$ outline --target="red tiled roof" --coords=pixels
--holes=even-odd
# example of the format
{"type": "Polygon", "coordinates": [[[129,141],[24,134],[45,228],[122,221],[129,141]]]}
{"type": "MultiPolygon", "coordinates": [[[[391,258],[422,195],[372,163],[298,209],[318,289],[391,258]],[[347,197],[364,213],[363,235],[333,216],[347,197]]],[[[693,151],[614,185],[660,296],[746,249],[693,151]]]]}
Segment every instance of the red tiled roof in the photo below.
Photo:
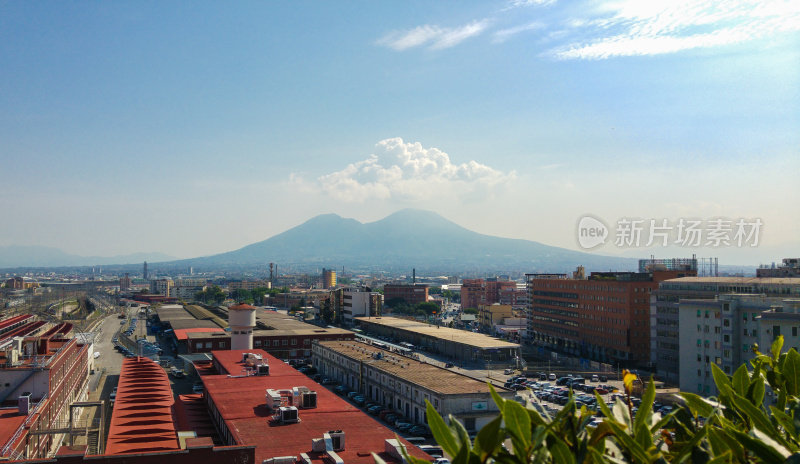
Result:
{"type": "Polygon", "coordinates": [[[148,358],[126,358],[123,363],[107,441],[106,454],[119,454],[175,450],[179,449],[175,426],[173,420],[172,408],[174,401],[168,378],[160,366],[148,358]]]}
{"type": "Polygon", "coordinates": [[[175,335],[178,340],[187,340],[188,338],[187,333],[191,332],[195,333],[196,332],[204,333],[202,332],[211,333],[215,332],[217,333],[222,332],[226,332],[221,328],[218,327],[214,328],[197,328],[175,329],[174,332],[175,335]]]}
{"type": "Polygon", "coordinates": [[[0,449],[2,449],[14,435],[25,420],[27,416],[19,413],[17,408],[0,410],[0,449]]]}
{"type": "MultiPolygon", "coordinates": [[[[389,463],[398,461],[384,453],[385,440],[395,438],[395,433],[378,422],[373,418],[293,368],[262,350],[213,351],[212,353],[222,369],[233,375],[239,375],[243,371],[242,354],[247,352],[258,353],[270,364],[270,376],[230,377],[223,375],[206,375],[202,377],[206,391],[232,435],[237,445],[256,445],[256,463],[272,457],[294,455],[306,452],[318,464],[323,458],[311,452],[311,440],[331,430],[343,430],[345,434],[345,450],[337,453],[346,463],[357,463],[372,464],[371,452],[376,452],[389,463]],[[269,420],[271,415],[265,404],[265,389],[290,389],[297,386],[305,386],[317,392],[317,408],[300,410],[299,415],[301,422],[295,424],[279,425],[269,420]]],[[[423,459],[431,459],[428,455],[406,441],[401,440],[411,454],[423,459]]]]}

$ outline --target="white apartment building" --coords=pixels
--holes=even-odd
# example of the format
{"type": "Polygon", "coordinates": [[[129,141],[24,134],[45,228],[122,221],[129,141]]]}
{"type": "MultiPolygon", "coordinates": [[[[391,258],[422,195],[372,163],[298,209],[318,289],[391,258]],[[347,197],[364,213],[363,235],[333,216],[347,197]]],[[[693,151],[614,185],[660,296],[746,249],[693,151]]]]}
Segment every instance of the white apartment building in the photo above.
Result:
{"type": "Polygon", "coordinates": [[[681,299],[678,306],[679,318],[678,330],[681,353],[679,361],[679,385],[681,390],[708,396],[717,394],[710,363],[716,363],[727,375],[732,375],[739,366],[754,357],[753,349],[756,344],[762,352],[768,350],[777,332],[785,336],[784,352],[792,347],[800,347],[800,338],[797,333],[800,322],[800,300],[749,294],[726,294],[714,299],[681,299]]]}

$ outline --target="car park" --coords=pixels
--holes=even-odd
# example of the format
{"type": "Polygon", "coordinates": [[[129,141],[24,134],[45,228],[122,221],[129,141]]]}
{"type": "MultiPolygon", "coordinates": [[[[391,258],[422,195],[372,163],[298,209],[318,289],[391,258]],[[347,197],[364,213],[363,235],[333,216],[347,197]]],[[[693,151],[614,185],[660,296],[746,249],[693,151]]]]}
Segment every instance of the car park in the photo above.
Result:
{"type": "Polygon", "coordinates": [[[427,438],[432,437],[432,433],[428,427],[423,425],[414,425],[409,431],[409,433],[418,436],[426,437],[427,438]]]}
{"type": "Polygon", "coordinates": [[[556,374],[552,373],[550,373],[548,377],[548,380],[553,381],[555,381],[557,377],[556,378],[556,374]]]}

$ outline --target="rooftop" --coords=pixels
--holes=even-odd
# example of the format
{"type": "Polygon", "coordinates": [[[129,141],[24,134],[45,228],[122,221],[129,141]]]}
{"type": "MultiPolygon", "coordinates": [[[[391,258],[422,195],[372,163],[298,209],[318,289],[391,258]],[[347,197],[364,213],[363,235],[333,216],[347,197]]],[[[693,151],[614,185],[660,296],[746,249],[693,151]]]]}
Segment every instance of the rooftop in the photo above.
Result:
{"type": "Polygon", "coordinates": [[[439,339],[456,342],[461,344],[480,349],[505,348],[519,348],[518,344],[496,339],[487,335],[455,329],[437,326],[410,320],[392,317],[360,317],[355,319],[361,323],[369,323],[411,332],[439,339]]]}
{"type": "Polygon", "coordinates": [[[122,454],[161,451],[170,451],[179,449],[172,412],[172,408],[174,401],[170,383],[165,372],[158,364],[147,358],[125,358],[123,363],[119,380],[117,394],[109,429],[105,454],[122,454]]]}
{"type": "MultiPolygon", "coordinates": [[[[410,358],[398,355],[362,342],[352,341],[325,341],[318,344],[339,354],[394,375],[433,392],[450,395],[480,393],[490,393],[487,383],[458,373],[410,358]],[[380,360],[373,357],[377,353],[381,354],[380,360]]],[[[499,391],[507,391],[501,387],[494,387],[499,391]]]]}
{"type": "MultiPolygon", "coordinates": [[[[212,351],[215,361],[222,374],[210,376],[205,368],[201,373],[206,393],[215,406],[237,444],[244,445],[255,445],[256,462],[279,456],[297,456],[301,453],[307,453],[315,464],[323,463],[321,454],[311,452],[311,440],[331,430],[341,430],[345,432],[345,449],[336,453],[346,462],[370,464],[374,462],[370,453],[375,452],[388,461],[398,462],[383,451],[385,439],[395,438],[395,434],[371,417],[293,368],[261,350],[212,351]],[[299,410],[300,423],[280,425],[270,420],[272,414],[265,405],[265,389],[290,389],[298,386],[305,386],[317,392],[317,408],[299,410]],[[270,376],[228,377],[243,374],[242,353],[259,353],[270,365],[270,376]]],[[[430,459],[427,455],[417,448],[402,440],[411,454],[422,459],[430,459]]]]}
{"type": "Polygon", "coordinates": [[[800,278],[783,277],[779,278],[771,277],[680,277],[682,278],[671,279],[662,283],[713,283],[736,284],[773,284],[796,285],[800,285],[800,278]]]}

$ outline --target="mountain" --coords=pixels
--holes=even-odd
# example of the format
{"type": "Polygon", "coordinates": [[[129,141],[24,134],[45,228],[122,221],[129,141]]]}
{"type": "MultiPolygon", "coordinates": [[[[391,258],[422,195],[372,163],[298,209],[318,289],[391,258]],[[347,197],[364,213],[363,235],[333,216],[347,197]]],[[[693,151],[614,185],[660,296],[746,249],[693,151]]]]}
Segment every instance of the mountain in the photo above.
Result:
{"type": "Polygon", "coordinates": [[[126,255],[119,255],[110,257],[84,256],[73,255],[56,248],[40,246],[0,246],[0,268],[31,267],[89,266],[98,265],[125,264],[141,263],[145,261],[166,261],[175,258],[161,253],[137,253],[126,255]]]}
{"type": "Polygon", "coordinates": [[[379,269],[390,270],[415,268],[430,271],[463,271],[520,270],[528,272],[564,272],[582,264],[593,270],[634,270],[638,262],[634,259],[594,255],[546,245],[528,240],[502,238],[476,233],[429,211],[404,209],[375,222],[365,223],[331,214],[317,216],[300,225],[260,242],[229,252],[206,257],[167,263],[203,267],[264,264],[272,262],[298,270],[317,269],[324,266],[336,267],[345,266],[352,269],[379,269]]]}

